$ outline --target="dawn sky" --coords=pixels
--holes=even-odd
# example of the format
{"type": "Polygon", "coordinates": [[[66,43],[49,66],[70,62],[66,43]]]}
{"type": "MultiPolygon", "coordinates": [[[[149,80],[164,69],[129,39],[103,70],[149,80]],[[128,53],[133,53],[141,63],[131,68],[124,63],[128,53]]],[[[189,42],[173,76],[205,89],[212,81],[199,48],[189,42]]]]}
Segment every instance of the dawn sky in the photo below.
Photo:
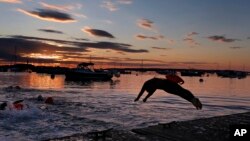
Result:
{"type": "Polygon", "coordinates": [[[97,64],[97,67],[140,67],[143,61],[144,67],[179,68],[227,69],[247,70],[250,71],[250,15],[250,0],[132,0],[23,0],[0,0],[0,64],[12,64],[16,54],[17,62],[24,63],[28,60],[35,65],[46,65],[74,67],[77,63],[91,61],[97,64]]]}

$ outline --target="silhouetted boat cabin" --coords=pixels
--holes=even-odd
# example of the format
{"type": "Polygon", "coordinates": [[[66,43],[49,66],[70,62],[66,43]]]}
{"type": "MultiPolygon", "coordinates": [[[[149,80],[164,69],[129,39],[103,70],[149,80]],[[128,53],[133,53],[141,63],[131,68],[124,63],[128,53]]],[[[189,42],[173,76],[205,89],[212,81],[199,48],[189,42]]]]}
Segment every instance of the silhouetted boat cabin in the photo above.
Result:
{"type": "Polygon", "coordinates": [[[94,65],[94,63],[81,63],[79,64],[78,64],[77,68],[72,69],[65,74],[66,78],[66,80],[78,81],[93,80],[110,80],[113,76],[113,74],[109,71],[105,70],[101,70],[95,71],[93,67],[94,65]]]}

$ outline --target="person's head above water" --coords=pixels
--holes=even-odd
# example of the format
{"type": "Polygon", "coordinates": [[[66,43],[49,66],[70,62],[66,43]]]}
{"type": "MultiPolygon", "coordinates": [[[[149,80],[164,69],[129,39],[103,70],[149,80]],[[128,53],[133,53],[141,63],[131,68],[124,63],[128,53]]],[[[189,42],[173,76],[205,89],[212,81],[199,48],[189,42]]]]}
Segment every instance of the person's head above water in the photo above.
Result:
{"type": "Polygon", "coordinates": [[[5,102],[1,104],[0,105],[0,110],[5,110],[5,109],[7,105],[7,103],[5,102]]]}
{"type": "Polygon", "coordinates": [[[40,94],[37,98],[37,101],[44,101],[44,99],[40,94]]]}

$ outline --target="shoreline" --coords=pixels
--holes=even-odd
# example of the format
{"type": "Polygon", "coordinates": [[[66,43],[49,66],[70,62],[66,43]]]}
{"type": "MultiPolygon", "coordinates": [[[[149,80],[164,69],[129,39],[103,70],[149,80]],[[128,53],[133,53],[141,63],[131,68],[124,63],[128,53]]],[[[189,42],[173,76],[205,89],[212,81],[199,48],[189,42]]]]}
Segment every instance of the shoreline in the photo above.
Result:
{"type": "Polygon", "coordinates": [[[92,132],[75,134],[70,136],[63,137],[45,140],[47,141],[88,141],[93,140],[100,141],[98,140],[115,141],[123,141],[127,140],[144,141],[158,140],[159,141],[180,141],[178,140],[187,141],[220,141],[229,140],[229,126],[236,124],[245,124],[250,125],[250,111],[248,112],[228,115],[218,116],[208,118],[204,118],[185,121],[175,121],[168,123],[160,123],[156,125],[150,126],[143,128],[121,131],[122,130],[109,129],[102,131],[96,131],[92,132]]]}

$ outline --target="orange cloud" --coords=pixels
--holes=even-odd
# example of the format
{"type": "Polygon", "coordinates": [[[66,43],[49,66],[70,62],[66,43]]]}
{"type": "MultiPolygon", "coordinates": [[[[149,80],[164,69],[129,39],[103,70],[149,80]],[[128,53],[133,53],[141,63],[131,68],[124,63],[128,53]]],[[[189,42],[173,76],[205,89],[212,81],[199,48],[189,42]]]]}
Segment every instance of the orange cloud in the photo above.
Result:
{"type": "Polygon", "coordinates": [[[113,35],[106,31],[97,29],[93,29],[89,27],[85,27],[81,29],[82,31],[90,35],[102,37],[113,38],[115,38],[113,35]]]}
{"type": "Polygon", "coordinates": [[[164,36],[163,35],[153,36],[148,36],[141,34],[139,34],[135,36],[137,39],[141,39],[142,40],[146,39],[159,40],[164,38],[164,36]]]}
{"type": "Polygon", "coordinates": [[[147,29],[152,29],[153,28],[153,24],[154,22],[150,20],[146,19],[141,19],[137,21],[137,25],[142,28],[147,29]]]}
{"type": "Polygon", "coordinates": [[[169,48],[157,47],[151,47],[151,48],[159,50],[166,50],[171,48],[169,48]]]}
{"type": "Polygon", "coordinates": [[[69,14],[53,10],[45,9],[39,9],[36,11],[28,11],[21,9],[17,9],[17,11],[18,11],[32,17],[47,21],[58,22],[63,23],[67,23],[76,22],[76,20],[72,18],[69,14]]]}
{"type": "Polygon", "coordinates": [[[22,3],[22,1],[20,0],[0,0],[0,2],[11,3],[22,3]]]}

